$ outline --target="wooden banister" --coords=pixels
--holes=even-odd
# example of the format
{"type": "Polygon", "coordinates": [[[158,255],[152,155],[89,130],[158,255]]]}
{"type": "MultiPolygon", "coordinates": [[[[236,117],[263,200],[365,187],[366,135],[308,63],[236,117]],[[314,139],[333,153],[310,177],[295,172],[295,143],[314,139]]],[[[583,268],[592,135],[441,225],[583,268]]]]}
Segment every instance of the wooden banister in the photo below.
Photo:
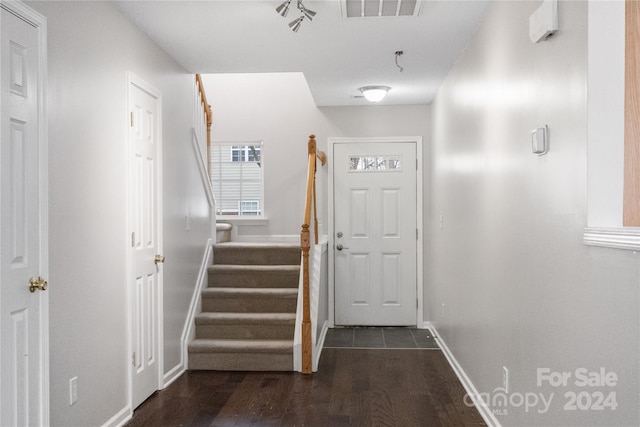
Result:
{"type": "Polygon", "coordinates": [[[313,204],[314,222],[314,228],[315,244],[318,244],[318,227],[316,203],[316,184],[315,180],[317,159],[321,160],[323,166],[326,162],[326,154],[317,150],[316,140],[314,135],[310,135],[308,143],[308,166],[306,192],[304,217],[301,234],[301,247],[303,262],[303,318],[301,331],[302,335],[302,373],[309,374],[312,372],[312,342],[310,312],[310,275],[309,262],[310,240],[310,227],[312,207],[313,204]]]}
{"type": "Polygon", "coordinates": [[[211,144],[212,113],[210,104],[208,104],[204,87],[201,76],[200,74],[196,74],[195,77],[201,101],[205,115],[206,119],[207,137],[207,168],[209,176],[211,176],[209,156],[210,156],[211,144]]]}

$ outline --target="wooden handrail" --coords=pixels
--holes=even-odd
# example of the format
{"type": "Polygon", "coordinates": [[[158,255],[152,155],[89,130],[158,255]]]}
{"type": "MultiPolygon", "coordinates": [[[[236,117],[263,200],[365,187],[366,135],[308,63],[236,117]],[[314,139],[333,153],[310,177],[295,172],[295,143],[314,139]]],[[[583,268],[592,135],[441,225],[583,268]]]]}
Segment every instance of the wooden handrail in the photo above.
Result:
{"type": "Polygon", "coordinates": [[[316,203],[316,184],[315,180],[317,159],[321,160],[323,166],[326,162],[326,154],[317,150],[316,140],[314,135],[310,135],[308,143],[308,166],[305,205],[304,217],[301,234],[301,247],[303,262],[303,318],[301,331],[302,335],[302,373],[309,374],[312,372],[312,342],[310,312],[310,275],[309,262],[310,240],[310,226],[312,206],[313,204],[314,222],[314,228],[315,244],[318,244],[318,227],[316,203]]]}
{"type": "Polygon", "coordinates": [[[211,137],[212,119],[212,115],[211,106],[208,104],[204,87],[201,76],[200,74],[196,74],[195,77],[199,92],[201,101],[205,114],[206,119],[207,135],[207,168],[209,176],[211,176],[210,166],[209,155],[211,148],[211,137]]]}

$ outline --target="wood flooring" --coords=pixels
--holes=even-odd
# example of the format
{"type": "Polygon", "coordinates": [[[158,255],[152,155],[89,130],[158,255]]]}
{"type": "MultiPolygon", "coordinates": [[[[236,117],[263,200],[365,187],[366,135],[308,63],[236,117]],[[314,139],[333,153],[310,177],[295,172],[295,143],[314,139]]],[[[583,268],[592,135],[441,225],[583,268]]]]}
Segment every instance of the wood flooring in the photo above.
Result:
{"type": "Polygon", "coordinates": [[[418,349],[405,350],[379,349],[324,348],[322,354],[318,372],[310,375],[295,373],[253,372],[188,371],[167,388],[156,393],[137,409],[127,427],[146,426],[328,426],[426,426],[430,427],[459,426],[486,426],[475,408],[467,407],[464,403],[465,392],[441,351],[418,349]]]}

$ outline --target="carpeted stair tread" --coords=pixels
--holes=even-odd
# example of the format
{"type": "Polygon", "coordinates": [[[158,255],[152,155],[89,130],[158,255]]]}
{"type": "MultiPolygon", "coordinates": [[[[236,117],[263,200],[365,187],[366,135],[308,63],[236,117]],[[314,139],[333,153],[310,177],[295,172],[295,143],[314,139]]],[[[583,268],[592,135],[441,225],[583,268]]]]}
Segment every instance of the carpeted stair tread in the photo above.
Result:
{"type": "Polygon", "coordinates": [[[266,353],[271,354],[275,353],[288,354],[292,354],[293,348],[293,340],[276,340],[236,339],[196,339],[189,344],[189,352],[196,353],[266,353]]]}
{"type": "Polygon", "coordinates": [[[213,245],[214,264],[261,265],[285,265],[300,264],[301,250],[299,244],[270,242],[262,243],[228,242],[213,245]]]}
{"type": "Polygon", "coordinates": [[[288,299],[293,298],[297,298],[298,292],[298,288],[249,288],[227,287],[216,287],[212,288],[206,288],[202,290],[202,298],[252,298],[257,299],[280,298],[284,298],[288,299]]]}
{"type": "Polygon", "coordinates": [[[267,324],[278,324],[295,325],[295,313],[235,313],[213,312],[204,312],[197,315],[195,320],[196,324],[242,324],[249,325],[258,324],[262,325],[267,324]]]}
{"type": "Polygon", "coordinates": [[[208,271],[213,274],[228,272],[232,273],[247,272],[259,274],[280,274],[285,273],[298,274],[300,270],[300,265],[248,265],[226,264],[215,264],[208,267],[208,271]]]}
{"type": "Polygon", "coordinates": [[[240,242],[236,241],[234,242],[227,242],[217,243],[212,246],[215,248],[221,248],[219,247],[228,248],[272,248],[281,249],[296,248],[300,251],[300,244],[296,242],[240,242]]]}
{"type": "Polygon", "coordinates": [[[208,268],[208,286],[210,287],[273,288],[278,287],[297,288],[299,283],[300,269],[299,265],[213,265],[208,268]]]}

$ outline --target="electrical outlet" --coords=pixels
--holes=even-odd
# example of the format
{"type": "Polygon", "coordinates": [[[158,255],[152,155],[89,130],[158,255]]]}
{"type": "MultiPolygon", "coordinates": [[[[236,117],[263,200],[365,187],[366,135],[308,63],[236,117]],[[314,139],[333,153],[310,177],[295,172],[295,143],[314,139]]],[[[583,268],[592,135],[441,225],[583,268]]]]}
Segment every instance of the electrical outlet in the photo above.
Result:
{"type": "Polygon", "coordinates": [[[442,303],[441,306],[441,316],[444,320],[445,314],[445,303],[442,303]]]}
{"type": "Polygon", "coordinates": [[[439,227],[442,231],[443,229],[443,215],[440,215],[439,218],[439,227]]]}
{"type": "Polygon", "coordinates": [[[508,394],[509,392],[509,371],[507,367],[503,366],[503,387],[505,394],[508,394]]]}
{"type": "Polygon", "coordinates": [[[77,380],[77,376],[72,378],[69,381],[69,405],[72,405],[76,403],[78,399],[77,380]]]}

